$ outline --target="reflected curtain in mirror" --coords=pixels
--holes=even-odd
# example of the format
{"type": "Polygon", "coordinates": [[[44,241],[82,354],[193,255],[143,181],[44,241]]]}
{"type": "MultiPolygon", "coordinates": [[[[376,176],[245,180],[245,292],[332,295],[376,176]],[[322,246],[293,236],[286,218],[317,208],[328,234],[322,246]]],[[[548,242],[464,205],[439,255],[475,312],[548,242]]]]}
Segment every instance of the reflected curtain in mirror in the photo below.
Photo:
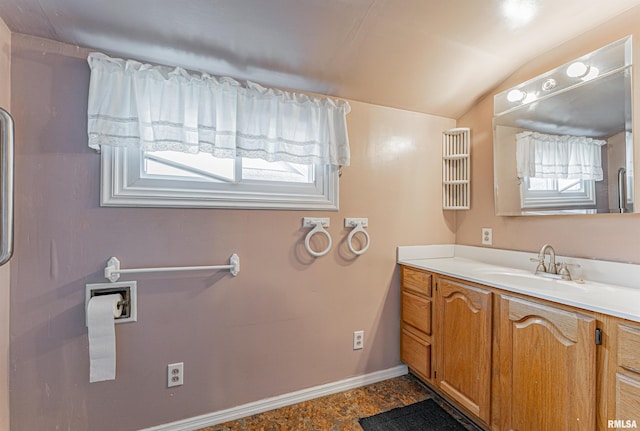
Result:
{"type": "Polygon", "coordinates": [[[516,151],[517,175],[521,178],[525,177],[563,179],[573,179],[603,181],[602,156],[602,146],[606,145],[606,141],[586,137],[565,135],[565,136],[543,134],[528,131],[516,134],[516,151]]]}

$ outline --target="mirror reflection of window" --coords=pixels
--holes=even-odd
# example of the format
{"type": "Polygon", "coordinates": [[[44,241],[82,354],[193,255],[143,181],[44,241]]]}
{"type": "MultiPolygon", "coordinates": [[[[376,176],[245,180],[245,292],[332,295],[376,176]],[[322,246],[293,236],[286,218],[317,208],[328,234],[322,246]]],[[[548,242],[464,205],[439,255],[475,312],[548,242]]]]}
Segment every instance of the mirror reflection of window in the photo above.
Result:
{"type": "Polygon", "coordinates": [[[595,211],[596,200],[595,197],[595,180],[566,179],[536,178],[526,177],[522,179],[521,195],[522,201],[521,207],[525,209],[534,209],[558,207],[564,207],[574,213],[578,211],[574,210],[569,207],[579,207],[583,209],[585,213],[591,213],[595,211]]]}

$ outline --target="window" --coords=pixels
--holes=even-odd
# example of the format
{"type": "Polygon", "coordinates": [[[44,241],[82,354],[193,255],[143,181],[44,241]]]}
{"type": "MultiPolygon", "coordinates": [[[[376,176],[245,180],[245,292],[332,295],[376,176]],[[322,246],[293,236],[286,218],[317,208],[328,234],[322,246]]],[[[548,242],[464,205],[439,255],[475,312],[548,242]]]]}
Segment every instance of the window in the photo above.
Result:
{"type": "Polygon", "coordinates": [[[309,183],[313,182],[314,166],[281,161],[277,162],[268,162],[260,159],[240,158],[236,160],[230,159],[218,158],[208,154],[192,154],[173,151],[143,151],[143,170],[145,177],[150,178],[174,177],[179,178],[197,178],[201,180],[207,179],[215,182],[230,183],[249,180],[264,182],[278,182],[309,183]]]}
{"type": "Polygon", "coordinates": [[[583,207],[586,205],[596,205],[595,190],[595,180],[539,178],[523,177],[521,185],[522,209],[531,209],[555,207],[583,207]]]}
{"type": "Polygon", "coordinates": [[[331,165],[297,164],[283,161],[269,162],[260,159],[240,158],[218,158],[206,153],[190,154],[171,151],[145,151],[135,147],[113,147],[105,146],[102,150],[102,182],[101,205],[109,206],[197,207],[332,210],[338,209],[338,168],[331,165]]]}
{"type": "Polygon", "coordinates": [[[265,88],[253,83],[242,84],[230,78],[217,78],[205,73],[195,74],[179,68],[145,65],[132,60],[113,59],[99,53],[91,53],[88,58],[91,74],[88,105],[88,146],[102,152],[101,204],[107,206],[151,206],[330,210],[338,210],[338,168],[349,165],[350,157],[346,120],[350,108],[347,102],[265,88]]]}

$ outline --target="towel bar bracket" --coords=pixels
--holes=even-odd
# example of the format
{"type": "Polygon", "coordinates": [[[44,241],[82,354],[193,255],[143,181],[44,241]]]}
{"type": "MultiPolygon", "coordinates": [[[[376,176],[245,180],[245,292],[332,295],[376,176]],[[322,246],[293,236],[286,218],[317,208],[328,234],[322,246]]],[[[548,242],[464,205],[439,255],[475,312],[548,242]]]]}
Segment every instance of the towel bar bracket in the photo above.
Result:
{"type": "Polygon", "coordinates": [[[230,258],[230,265],[200,266],[172,267],[142,268],[138,268],[122,269],[120,260],[115,257],[111,257],[107,262],[107,264],[104,270],[104,275],[109,281],[114,282],[118,281],[121,274],[138,273],[163,272],[201,271],[206,270],[229,270],[233,276],[238,276],[240,269],[240,259],[238,255],[234,253],[230,258]]]}

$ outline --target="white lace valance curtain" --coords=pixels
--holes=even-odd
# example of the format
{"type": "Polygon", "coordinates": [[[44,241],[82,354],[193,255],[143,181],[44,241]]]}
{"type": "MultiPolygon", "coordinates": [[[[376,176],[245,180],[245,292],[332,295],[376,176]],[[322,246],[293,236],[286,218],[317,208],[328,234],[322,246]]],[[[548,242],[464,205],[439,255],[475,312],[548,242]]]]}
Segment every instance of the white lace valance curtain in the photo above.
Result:
{"type": "Polygon", "coordinates": [[[526,177],[564,179],[576,179],[601,181],[603,177],[602,160],[602,146],[606,144],[606,141],[583,137],[550,135],[527,131],[516,134],[516,148],[517,174],[519,178],[526,177]]]}
{"type": "Polygon", "coordinates": [[[204,152],[226,158],[242,157],[259,158],[269,161],[285,161],[304,164],[316,163],[349,166],[350,155],[345,115],[351,110],[348,102],[264,88],[254,83],[241,84],[230,78],[218,78],[205,73],[191,74],[183,69],[149,65],[130,60],[114,59],[100,53],[91,53],[88,58],[91,73],[88,106],[88,124],[89,146],[98,150],[102,145],[121,146],[138,145],[147,151],[171,150],[192,153],[204,152]]]}

